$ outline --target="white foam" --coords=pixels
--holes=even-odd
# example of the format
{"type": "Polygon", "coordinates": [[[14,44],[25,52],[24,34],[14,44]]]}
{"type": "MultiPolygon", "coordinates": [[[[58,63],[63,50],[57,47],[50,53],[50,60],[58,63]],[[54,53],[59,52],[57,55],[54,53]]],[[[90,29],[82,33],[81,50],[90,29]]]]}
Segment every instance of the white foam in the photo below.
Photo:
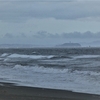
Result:
{"type": "Polygon", "coordinates": [[[9,55],[8,53],[4,53],[1,55],[1,57],[5,57],[9,55]]]}
{"type": "Polygon", "coordinates": [[[74,56],[74,58],[77,58],[75,59],[80,58],[95,58],[100,57],[100,55],[82,55],[80,56],[74,56]]]}
{"type": "Polygon", "coordinates": [[[31,67],[24,66],[18,65],[14,65],[16,66],[12,69],[19,69],[28,71],[32,71],[36,73],[52,73],[50,74],[55,73],[66,73],[70,70],[66,69],[62,69],[50,68],[46,68],[41,66],[40,68],[39,66],[31,67]]]}
{"type": "Polygon", "coordinates": [[[79,71],[75,70],[74,72],[78,74],[81,74],[94,76],[99,76],[100,74],[100,72],[88,71],[79,71]]]}
{"type": "Polygon", "coordinates": [[[11,55],[7,57],[12,58],[28,58],[35,59],[48,58],[48,59],[53,57],[53,55],[49,55],[45,56],[41,55],[27,55],[15,54],[11,54],[11,55]]]}
{"type": "Polygon", "coordinates": [[[35,87],[35,86],[38,87],[52,88],[56,89],[73,90],[71,91],[82,92],[89,93],[100,94],[100,74],[99,72],[87,71],[73,71],[73,72],[68,69],[59,69],[49,68],[34,66],[33,67],[27,66],[16,65],[12,68],[4,67],[0,67],[0,79],[3,78],[7,81],[10,82],[14,82],[19,84],[20,85],[30,86],[35,87]]]}

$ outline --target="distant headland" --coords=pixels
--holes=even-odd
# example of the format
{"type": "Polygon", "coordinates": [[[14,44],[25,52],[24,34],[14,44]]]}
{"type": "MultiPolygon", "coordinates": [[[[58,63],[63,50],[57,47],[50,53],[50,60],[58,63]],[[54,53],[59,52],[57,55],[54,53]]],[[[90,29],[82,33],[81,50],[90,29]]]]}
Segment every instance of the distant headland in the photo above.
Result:
{"type": "Polygon", "coordinates": [[[63,43],[65,44],[55,45],[58,47],[80,47],[82,46],[78,43],[63,43]]]}

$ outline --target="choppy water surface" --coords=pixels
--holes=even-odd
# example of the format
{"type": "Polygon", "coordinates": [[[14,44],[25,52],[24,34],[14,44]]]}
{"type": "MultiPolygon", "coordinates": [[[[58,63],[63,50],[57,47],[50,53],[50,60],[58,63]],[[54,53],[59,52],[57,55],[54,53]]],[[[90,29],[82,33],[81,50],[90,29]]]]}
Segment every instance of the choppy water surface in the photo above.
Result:
{"type": "Polygon", "coordinates": [[[0,49],[0,81],[3,82],[12,82],[17,84],[18,85],[26,86],[39,87],[51,88],[60,89],[73,90],[71,91],[83,92],[87,93],[100,94],[100,48],[37,48],[27,49],[23,48],[25,49],[0,49]]]}

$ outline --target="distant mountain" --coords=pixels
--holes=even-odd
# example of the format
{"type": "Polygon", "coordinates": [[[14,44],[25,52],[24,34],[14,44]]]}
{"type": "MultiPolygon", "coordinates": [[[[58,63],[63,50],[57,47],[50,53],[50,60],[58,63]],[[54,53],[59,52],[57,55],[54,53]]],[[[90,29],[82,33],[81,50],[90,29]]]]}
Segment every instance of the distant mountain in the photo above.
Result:
{"type": "Polygon", "coordinates": [[[65,44],[57,45],[59,47],[80,47],[82,46],[78,43],[63,43],[65,44]]]}

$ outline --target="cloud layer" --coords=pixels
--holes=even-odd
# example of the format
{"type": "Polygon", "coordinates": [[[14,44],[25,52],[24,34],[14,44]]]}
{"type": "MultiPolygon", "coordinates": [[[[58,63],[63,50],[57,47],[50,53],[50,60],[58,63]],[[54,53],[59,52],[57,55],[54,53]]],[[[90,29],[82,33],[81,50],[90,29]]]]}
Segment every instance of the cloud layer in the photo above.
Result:
{"type": "Polygon", "coordinates": [[[51,18],[60,19],[73,20],[85,18],[95,18],[100,17],[100,0],[93,1],[91,0],[65,0],[62,2],[56,2],[58,1],[62,1],[60,0],[55,0],[55,3],[54,1],[53,3],[54,0],[48,0],[48,2],[43,0],[35,1],[37,0],[33,1],[35,0],[28,1],[20,0],[12,0],[14,1],[5,2],[7,1],[0,2],[0,20],[4,21],[17,22],[21,22],[26,21],[33,18],[51,18]]]}
{"type": "Polygon", "coordinates": [[[79,32],[65,33],[57,34],[59,33],[53,34],[55,33],[49,33],[45,31],[40,31],[35,34],[33,34],[34,39],[35,37],[38,38],[71,38],[75,39],[73,38],[79,39],[80,38],[84,39],[89,38],[100,38],[100,32],[95,33],[88,31],[83,33],[79,32]]]}
{"type": "Polygon", "coordinates": [[[34,39],[35,38],[41,38],[39,39],[48,38],[52,38],[50,39],[55,38],[59,38],[57,39],[61,38],[72,39],[87,39],[85,38],[89,39],[93,39],[91,38],[98,39],[100,38],[100,32],[95,33],[88,31],[83,33],[79,32],[64,33],[62,33],[58,34],[60,33],[50,33],[46,31],[39,31],[35,33],[30,34],[32,35],[27,35],[23,33],[17,34],[18,35],[14,34],[16,35],[10,33],[6,33],[2,38],[11,38],[9,39],[14,38],[30,38],[30,37],[34,39]]]}

